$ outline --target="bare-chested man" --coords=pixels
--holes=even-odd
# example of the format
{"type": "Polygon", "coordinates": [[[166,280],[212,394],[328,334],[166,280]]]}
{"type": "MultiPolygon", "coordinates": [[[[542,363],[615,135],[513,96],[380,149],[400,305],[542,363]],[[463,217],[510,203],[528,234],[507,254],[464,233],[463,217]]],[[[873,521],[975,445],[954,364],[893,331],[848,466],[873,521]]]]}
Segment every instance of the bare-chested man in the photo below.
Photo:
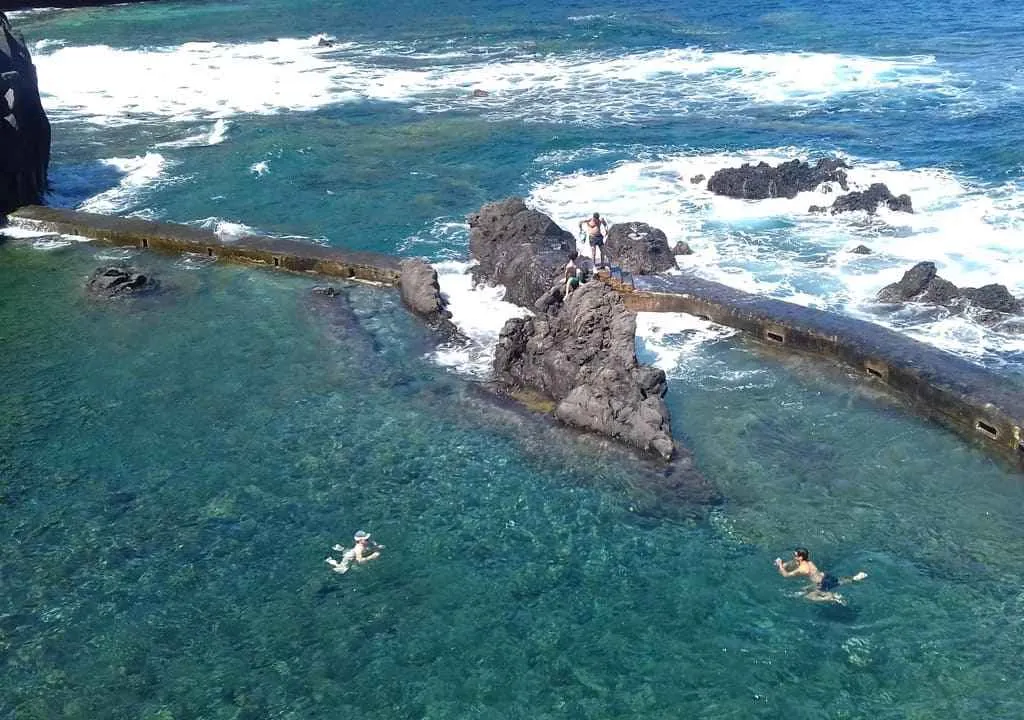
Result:
{"type": "Polygon", "coordinates": [[[608,227],[607,221],[600,217],[599,212],[594,212],[591,218],[580,221],[579,226],[581,231],[586,228],[588,239],[592,254],[592,260],[595,269],[606,266],[606,260],[604,250],[604,240],[608,227]],[[597,263],[597,254],[599,250],[601,258],[600,267],[597,263]]]}
{"type": "Polygon", "coordinates": [[[775,559],[775,564],[780,574],[786,577],[804,576],[808,578],[812,584],[803,593],[806,598],[816,601],[827,601],[845,604],[845,599],[835,589],[842,585],[863,580],[868,574],[862,571],[852,576],[838,578],[820,569],[810,559],[808,550],[804,548],[795,548],[793,560],[785,564],[780,557],[775,559]]]}

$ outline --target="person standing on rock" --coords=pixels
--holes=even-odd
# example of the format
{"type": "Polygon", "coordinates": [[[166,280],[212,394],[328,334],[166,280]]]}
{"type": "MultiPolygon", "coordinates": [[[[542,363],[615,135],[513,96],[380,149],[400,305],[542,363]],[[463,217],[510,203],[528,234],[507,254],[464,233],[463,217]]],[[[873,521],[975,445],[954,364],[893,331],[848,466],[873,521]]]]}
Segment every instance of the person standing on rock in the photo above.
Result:
{"type": "Polygon", "coordinates": [[[606,260],[604,250],[604,240],[608,227],[607,221],[600,217],[599,212],[594,212],[591,218],[580,221],[579,226],[581,233],[585,227],[592,255],[595,272],[598,267],[606,267],[606,260]],[[601,258],[600,266],[597,263],[597,254],[599,250],[601,258]]]}

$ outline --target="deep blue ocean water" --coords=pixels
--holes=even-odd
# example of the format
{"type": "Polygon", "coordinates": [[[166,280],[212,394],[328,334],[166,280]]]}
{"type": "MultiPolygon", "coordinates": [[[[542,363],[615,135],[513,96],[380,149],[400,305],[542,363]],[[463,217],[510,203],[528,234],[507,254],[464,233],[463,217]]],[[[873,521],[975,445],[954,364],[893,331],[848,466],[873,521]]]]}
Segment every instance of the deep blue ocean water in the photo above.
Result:
{"type": "Polygon", "coordinates": [[[466,213],[515,193],[567,226],[597,208],[613,221],[647,220],[696,249],[683,266],[739,287],[874,320],[989,366],[1016,384],[1024,370],[1021,334],[916,306],[893,315],[870,302],[876,290],[922,259],[960,286],[1000,282],[1024,296],[1021,10],[1009,3],[785,3],[262,2],[145,4],[12,15],[32,47],[54,133],[51,204],[206,225],[228,238],[249,230],[441,261],[443,284],[474,346],[442,349],[388,290],[348,285],[338,303],[312,297],[313,280],[92,246],[72,240],[0,244],[0,523],[0,718],[704,718],[1020,717],[1024,557],[1020,476],[837,369],[769,356],[717,327],[677,316],[640,316],[638,354],[668,372],[674,430],[724,500],[708,509],[650,492],[639,459],[489,398],[477,385],[505,309],[494,292],[468,286],[466,213]],[[882,181],[914,198],[914,216],[818,217],[805,212],[818,195],[754,204],[714,198],[689,178],[740,162],[825,155],[847,157],[855,184],[882,181]],[[847,607],[810,605],[770,565],[799,543],[837,574],[866,569],[870,579],[846,591],[847,607]],[[82,292],[90,271],[109,261],[132,262],[161,278],[156,297],[98,304],[82,292]],[[338,577],[322,559],[363,526],[388,546],[381,561],[338,577]],[[845,251],[863,242],[876,251],[865,259],[845,251]]]}

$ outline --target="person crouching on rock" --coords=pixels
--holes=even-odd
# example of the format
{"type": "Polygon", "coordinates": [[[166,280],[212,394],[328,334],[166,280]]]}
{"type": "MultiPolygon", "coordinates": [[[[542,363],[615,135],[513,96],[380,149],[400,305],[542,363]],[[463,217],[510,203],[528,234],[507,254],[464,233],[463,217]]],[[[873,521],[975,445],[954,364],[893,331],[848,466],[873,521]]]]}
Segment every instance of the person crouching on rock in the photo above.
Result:
{"type": "Polygon", "coordinates": [[[569,254],[569,259],[565,266],[564,276],[565,282],[565,296],[568,296],[571,291],[580,286],[582,275],[582,268],[576,263],[579,255],[577,250],[573,249],[569,254]]]}
{"type": "Polygon", "coordinates": [[[586,231],[592,255],[595,272],[598,267],[606,267],[606,260],[604,250],[604,238],[608,228],[608,222],[599,216],[599,212],[594,212],[591,218],[580,221],[579,225],[581,233],[586,227],[586,231]],[[597,263],[597,254],[599,250],[601,258],[600,266],[597,263]]]}
{"type": "Polygon", "coordinates": [[[372,541],[370,533],[360,530],[354,534],[355,547],[346,549],[339,544],[332,547],[333,550],[343,553],[340,561],[330,557],[325,558],[325,562],[331,566],[334,572],[344,574],[349,570],[353,562],[357,564],[362,564],[379,558],[384,547],[372,541]]]}

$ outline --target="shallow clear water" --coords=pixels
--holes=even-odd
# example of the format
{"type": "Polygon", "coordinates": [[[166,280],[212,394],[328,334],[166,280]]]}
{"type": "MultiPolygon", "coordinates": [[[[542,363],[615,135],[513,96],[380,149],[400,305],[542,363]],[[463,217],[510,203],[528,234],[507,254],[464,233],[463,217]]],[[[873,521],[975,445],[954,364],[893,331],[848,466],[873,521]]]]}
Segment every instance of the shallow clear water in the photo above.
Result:
{"type": "Polygon", "coordinates": [[[0,626],[5,680],[0,712],[13,717],[640,717],[832,717],[982,714],[1009,717],[1020,711],[1022,535],[1017,518],[1024,484],[954,437],[832,373],[775,362],[730,337],[713,343],[674,374],[670,399],[678,430],[727,499],[722,506],[673,518],[638,513],[628,480],[641,466],[614,450],[499,405],[422,356],[431,339],[386,290],[346,287],[347,306],[310,297],[307,279],[147,256],[133,258],[164,282],[158,297],[103,304],[84,297],[83,281],[110,250],[79,246],[49,253],[10,243],[0,250],[3,498],[0,526],[6,537],[0,626]],[[808,544],[825,566],[843,574],[866,568],[871,578],[847,591],[848,607],[818,607],[792,596],[800,584],[777,577],[769,563],[796,543],[808,544]],[[357,527],[368,527],[387,547],[383,560],[342,577],[329,573],[322,558],[357,527]]]}
{"type": "Polygon", "coordinates": [[[834,368],[777,357],[693,318],[641,316],[638,354],[668,371],[674,429],[723,501],[698,507],[652,483],[652,467],[624,451],[499,402],[476,381],[507,309],[466,286],[467,214],[492,200],[519,193],[565,226],[596,208],[613,220],[647,220],[695,247],[684,266],[739,287],[884,323],[1021,378],[1024,337],[919,308],[889,316],[869,299],[913,262],[930,258],[958,285],[1003,282],[1023,296],[1021,113],[1020,9],[1007,3],[874,5],[637,3],[402,2],[166,2],[15,16],[33,49],[53,126],[52,204],[202,224],[229,238],[249,228],[318,242],[440,260],[459,320],[480,346],[436,353],[437,338],[404,311],[392,291],[352,285],[335,301],[311,296],[311,279],[83,245],[48,251],[21,241],[0,244],[0,511],[0,718],[682,718],[1020,717],[1024,558],[1021,476],[834,368]],[[914,216],[823,218],[805,212],[819,195],[762,204],[714,199],[690,177],[742,162],[826,153],[851,157],[857,184],[880,180],[914,197],[914,216]],[[833,573],[870,572],[839,607],[807,604],[770,563],[800,543],[833,573]],[[158,296],[103,304],[86,298],[82,285],[96,266],[121,260],[155,273],[164,288],[158,296]],[[362,527],[388,546],[380,562],[337,577],[322,559],[362,527]],[[877,251],[867,258],[844,253],[861,242],[877,251]],[[319,33],[338,44],[318,49],[319,33]]]}

